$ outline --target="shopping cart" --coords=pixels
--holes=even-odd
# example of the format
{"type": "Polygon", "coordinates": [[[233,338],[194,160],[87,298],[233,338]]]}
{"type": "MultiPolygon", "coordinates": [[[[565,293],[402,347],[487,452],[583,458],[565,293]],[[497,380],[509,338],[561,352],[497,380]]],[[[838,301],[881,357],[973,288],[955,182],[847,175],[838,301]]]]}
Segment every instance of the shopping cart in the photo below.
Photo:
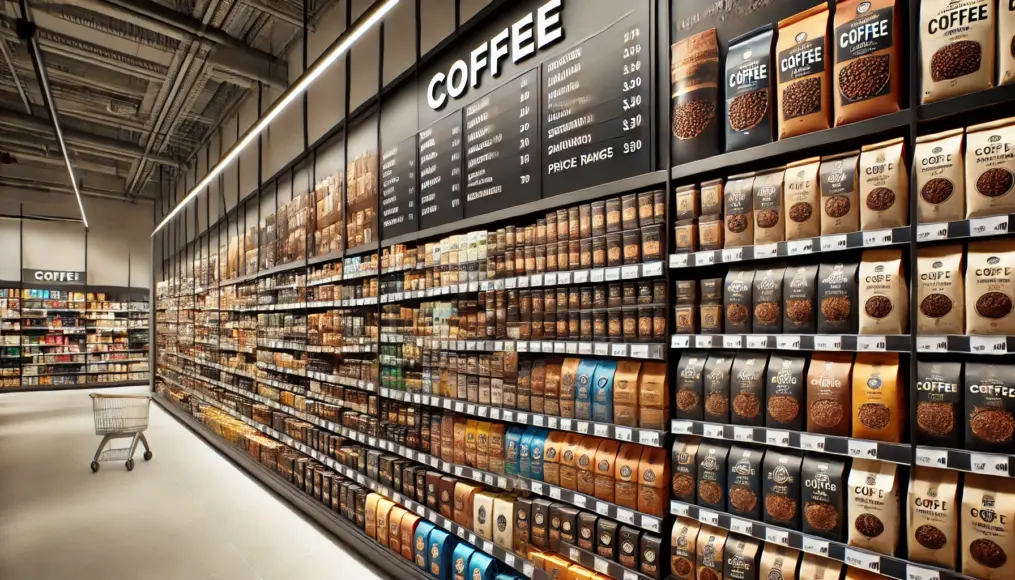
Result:
{"type": "Polygon", "coordinates": [[[91,471],[97,472],[100,466],[99,461],[115,461],[126,460],[125,465],[128,472],[134,468],[133,456],[139,441],[145,446],[144,458],[146,461],[152,459],[152,453],[143,432],[148,427],[151,396],[113,395],[93,394],[89,394],[92,400],[95,428],[95,434],[104,436],[91,463],[91,471]],[[126,439],[131,438],[130,447],[106,449],[107,444],[116,439],[126,439]]]}

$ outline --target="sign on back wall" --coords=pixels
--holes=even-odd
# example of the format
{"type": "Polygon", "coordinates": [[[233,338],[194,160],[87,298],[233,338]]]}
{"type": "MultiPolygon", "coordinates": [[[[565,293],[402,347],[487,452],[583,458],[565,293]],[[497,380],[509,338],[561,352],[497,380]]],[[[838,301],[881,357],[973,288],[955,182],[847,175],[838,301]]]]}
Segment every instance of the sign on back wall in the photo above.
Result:
{"type": "Polygon", "coordinates": [[[22,282],[57,285],[83,285],[86,279],[84,271],[43,270],[31,269],[22,269],[22,282]]]}

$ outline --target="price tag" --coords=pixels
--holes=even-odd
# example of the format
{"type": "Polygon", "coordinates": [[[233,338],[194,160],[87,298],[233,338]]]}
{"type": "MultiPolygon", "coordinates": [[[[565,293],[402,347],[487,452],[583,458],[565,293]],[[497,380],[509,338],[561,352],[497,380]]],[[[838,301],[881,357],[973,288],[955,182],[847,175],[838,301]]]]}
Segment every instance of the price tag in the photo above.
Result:
{"type": "MultiPolygon", "coordinates": [[[[618,440],[630,442],[633,440],[633,436],[631,428],[616,426],[614,429],[614,438],[618,440]]],[[[604,426],[604,430],[608,431],[608,426],[604,426]]]]}
{"type": "Polygon", "coordinates": [[[713,343],[713,339],[711,335],[694,335],[694,344],[695,348],[711,348],[713,343]]]}
{"type": "Polygon", "coordinates": [[[872,459],[877,459],[878,453],[877,443],[873,442],[857,440],[852,439],[848,441],[848,453],[850,457],[872,459]]]}
{"type": "Polygon", "coordinates": [[[637,573],[634,572],[629,570],[624,570],[623,573],[623,580],[638,580],[639,577],[637,573]]]}
{"type": "Polygon", "coordinates": [[[788,533],[786,532],[769,527],[766,527],[766,541],[788,546],[788,533]]]}
{"type": "Polygon", "coordinates": [[[627,344],[620,343],[622,344],[611,344],[611,356],[620,357],[625,357],[629,356],[629,349],[627,344]]]}
{"type": "Polygon", "coordinates": [[[621,267],[621,278],[625,280],[631,279],[635,279],[639,278],[640,274],[640,265],[637,264],[633,265],[629,265],[621,267]]]}
{"type": "Polygon", "coordinates": [[[764,335],[747,335],[746,340],[747,348],[752,349],[763,349],[767,348],[768,342],[768,337],[764,335]]]}
{"type": "Polygon", "coordinates": [[[885,336],[857,336],[857,350],[862,352],[867,351],[885,351],[887,345],[885,336]]]}
{"type": "Polygon", "coordinates": [[[566,285],[572,283],[572,272],[561,272],[557,274],[557,284],[566,285]]]}
{"type": "Polygon", "coordinates": [[[553,486],[549,486],[549,496],[553,499],[557,499],[557,500],[561,499],[561,489],[553,486]]]}
{"type": "Polygon", "coordinates": [[[616,510],[616,519],[621,522],[626,524],[635,525],[635,515],[632,511],[618,507],[616,510]]]}
{"type": "Polygon", "coordinates": [[[430,459],[430,464],[432,468],[439,468],[440,463],[441,463],[439,459],[431,456],[430,459]]]}
{"type": "Polygon", "coordinates": [[[773,243],[771,244],[756,245],[754,249],[754,258],[759,259],[776,257],[778,254],[778,244],[773,243]]]}
{"type": "Polygon", "coordinates": [[[948,235],[948,227],[946,223],[934,223],[932,224],[922,224],[918,225],[917,241],[920,242],[947,239],[948,235]]]}
{"type": "Polygon", "coordinates": [[[798,350],[801,345],[801,339],[799,335],[776,335],[776,344],[778,349],[783,350],[798,350]]]}
{"type": "Polygon", "coordinates": [[[466,406],[466,413],[472,415],[476,414],[476,406],[472,404],[470,404],[466,406]]]}
{"type": "Polygon", "coordinates": [[[600,437],[609,437],[609,426],[605,424],[595,423],[593,426],[593,431],[595,436],[600,437]]]}
{"type": "Polygon", "coordinates": [[[641,269],[642,270],[641,275],[644,277],[659,276],[663,274],[663,261],[656,261],[642,264],[641,269]]]}
{"type": "Polygon", "coordinates": [[[730,262],[741,261],[743,256],[743,248],[732,248],[730,249],[726,249],[722,251],[722,262],[730,262]]]}
{"type": "Polygon", "coordinates": [[[987,217],[970,219],[970,234],[975,237],[984,236],[1000,235],[1008,233],[1008,216],[1005,215],[987,217]]]}
{"type": "Polygon", "coordinates": [[[671,500],[671,513],[678,516],[685,517],[689,517],[689,505],[684,503],[673,500],[671,500]]]}
{"type": "Polygon", "coordinates": [[[604,278],[606,282],[619,281],[621,278],[621,269],[618,267],[612,267],[610,268],[606,268],[604,274],[604,278]]]}
{"type": "Polygon", "coordinates": [[[566,354],[566,343],[561,341],[557,341],[553,343],[553,347],[552,351],[556,354],[566,354]]]}
{"type": "Polygon", "coordinates": [[[529,280],[530,286],[543,286],[543,274],[533,274],[529,276],[529,280]]]}
{"type": "Polygon", "coordinates": [[[608,575],[609,571],[609,562],[606,560],[597,556],[594,559],[594,567],[595,571],[599,573],[608,575]]]}
{"type": "Polygon", "coordinates": [[[752,534],[752,523],[749,521],[734,517],[730,517],[730,530],[735,533],[751,536],[752,534]]]}
{"type": "Polygon", "coordinates": [[[715,264],[716,260],[716,254],[719,252],[713,251],[702,251],[694,254],[694,262],[695,266],[706,266],[715,264]]]}
{"type": "Polygon", "coordinates": [[[800,443],[801,449],[811,451],[824,451],[825,447],[825,438],[822,436],[818,436],[806,434],[800,434],[800,443]]]}
{"type": "Polygon", "coordinates": [[[506,553],[508,554],[505,554],[505,563],[512,567],[514,567],[516,562],[516,559],[514,555],[510,553],[506,553]]]}
{"type": "Polygon", "coordinates": [[[526,413],[518,412],[516,418],[517,416],[517,422],[521,423],[528,424],[529,420],[529,418],[528,413],[526,413]]]}
{"type": "Polygon", "coordinates": [[[827,557],[829,552],[829,545],[827,541],[820,540],[812,537],[804,536],[802,539],[802,549],[806,552],[827,557]]]}
{"type": "Polygon", "coordinates": [[[690,347],[690,335],[671,335],[671,348],[683,348],[685,349],[690,347]]]}
{"type": "Polygon", "coordinates": [[[812,253],[814,249],[813,239],[804,239],[802,240],[795,240],[787,242],[787,248],[788,254],[792,256],[812,253]]]}
{"type": "Polygon", "coordinates": [[[533,426],[542,427],[544,426],[545,419],[544,415],[533,415],[532,422],[533,426]]]}
{"type": "Polygon", "coordinates": [[[442,403],[443,408],[446,409],[451,409],[452,403],[453,402],[449,399],[444,399],[442,403]]]}
{"type": "Polygon", "coordinates": [[[749,427],[734,427],[734,441],[745,441],[750,442],[754,440],[753,435],[753,428],[749,427]]]}
{"type": "Polygon", "coordinates": [[[603,282],[605,279],[605,268],[597,268],[590,271],[590,281],[594,283],[597,282],[603,282]]]}
{"type": "Polygon", "coordinates": [[[575,494],[572,499],[573,504],[579,507],[586,508],[586,497],[579,494],[575,494]]]}
{"type": "Polygon", "coordinates": [[[573,273],[574,281],[575,284],[583,284],[588,282],[590,273],[589,270],[581,270],[573,273]]]}
{"type": "Polygon", "coordinates": [[[738,349],[743,347],[743,337],[739,335],[723,335],[722,339],[724,348],[731,348],[738,349]]]}
{"type": "Polygon", "coordinates": [[[560,418],[560,427],[562,430],[573,431],[572,423],[572,419],[560,418]]]}
{"type": "Polygon", "coordinates": [[[482,543],[484,551],[489,554],[493,554],[494,546],[492,542],[484,540],[482,543]]]}
{"type": "Polygon", "coordinates": [[[893,239],[892,230],[876,230],[878,231],[863,232],[863,243],[865,247],[871,247],[891,244],[893,239]]]}
{"type": "Polygon", "coordinates": [[[778,446],[789,446],[789,433],[785,431],[767,430],[766,433],[766,444],[778,446]]]}
{"type": "Polygon", "coordinates": [[[718,518],[718,513],[707,510],[699,510],[698,516],[698,520],[702,523],[714,526],[718,526],[719,516],[718,518]]]}
{"type": "Polygon", "coordinates": [[[673,420],[671,423],[671,432],[675,434],[680,434],[689,435],[693,434],[693,423],[689,421],[681,420],[673,420]]]}
{"type": "Polygon", "coordinates": [[[577,423],[577,431],[582,434],[588,434],[589,422],[579,421],[577,423]]]}
{"type": "Polygon", "coordinates": [[[558,282],[558,277],[557,273],[546,273],[544,277],[544,284],[547,286],[555,286],[558,282]]]}
{"type": "Polygon", "coordinates": [[[723,427],[724,426],[720,425],[707,423],[703,425],[703,433],[705,437],[713,438],[717,438],[721,439],[724,438],[723,427]]]}
{"type": "Polygon", "coordinates": [[[548,427],[551,429],[558,429],[558,423],[559,419],[556,417],[551,416],[547,418],[548,427]]]}
{"type": "Polygon", "coordinates": [[[464,476],[464,468],[461,466],[455,466],[454,471],[455,475],[458,476],[464,476]]]}
{"type": "Polygon", "coordinates": [[[569,547],[569,559],[575,562],[580,562],[580,553],[578,549],[574,547],[569,547]]]}
{"type": "Polygon", "coordinates": [[[463,402],[455,402],[455,411],[460,413],[463,412],[465,407],[463,402]]]}
{"type": "Polygon", "coordinates": [[[948,348],[947,337],[943,336],[931,336],[927,337],[917,337],[917,352],[946,352],[948,348]]]}
{"type": "Polygon", "coordinates": [[[550,353],[554,352],[554,343],[550,341],[543,341],[542,344],[542,353],[550,353]]]}
{"type": "Polygon", "coordinates": [[[495,477],[491,474],[483,474],[483,482],[490,486],[494,486],[495,484],[495,477]]]}
{"type": "Polygon", "coordinates": [[[876,573],[880,573],[880,557],[876,555],[863,552],[847,547],[845,551],[844,561],[850,566],[876,573]]]}
{"type": "Polygon", "coordinates": [[[530,484],[530,488],[532,492],[540,495],[544,494],[543,488],[543,484],[538,482],[532,481],[530,484]]]}
{"type": "Polygon", "coordinates": [[[1004,336],[970,336],[970,351],[977,354],[1007,354],[1007,338],[1004,336]]]}
{"type": "Polygon", "coordinates": [[[566,343],[566,353],[569,354],[577,354],[578,350],[578,344],[573,342],[570,342],[566,343]]]}
{"type": "Polygon", "coordinates": [[[688,254],[671,254],[670,257],[669,264],[671,268],[683,268],[688,266],[688,254]]]}
{"type": "Polygon", "coordinates": [[[908,564],[906,566],[907,580],[940,580],[939,572],[923,568],[908,564]]]}
{"type": "Polygon", "coordinates": [[[517,287],[517,282],[518,284],[517,278],[509,278],[505,279],[505,284],[504,284],[506,289],[513,289],[517,287]]]}
{"type": "Polygon", "coordinates": [[[504,410],[503,413],[503,417],[505,421],[515,421],[514,415],[514,411],[504,410]]]}
{"type": "Polygon", "coordinates": [[[814,350],[819,351],[824,351],[841,350],[842,346],[842,340],[841,336],[831,335],[814,335],[814,350]]]}
{"type": "Polygon", "coordinates": [[[609,514],[609,504],[602,502],[596,502],[596,512],[601,515],[608,516],[609,514]]]}
{"type": "Polygon", "coordinates": [[[591,355],[593,351],[593,344],[591,343],[581,342],[583,343],[578,343],[577,348],[578,354],[591,355]]]}
{"type": "Polygon", "coordinates": [[[1009,465],[1007,457],[988,454],[971,453],[970,458],[971,472],[1003,476],[1007,476],[1009,473],[1008,469],[1009,465]]]}
{"type": "Polygon", "coordinates": [[[820,237],[820,248],[822,252],[842,250],[847,248],[847,235],[829,235],[820,237]]]}
{"type": "Polygon", "coordinates": [[[944,450],[922,447],[917,447],[916,452],[916,465],[944,468],[947,467],[948,452],[944,450]]]}
{"type": "Polygon", "coordinates": [[[501,410],[498,408],[490,408],[490,412],[489,414],[491,419],[498,420],[501,418],[501,410]]]}
{"type": "Polygon", "coordinates": [[[610,351],[610,343],[593,343],[593,354],[600,356],[608,356],[610,351]]]}

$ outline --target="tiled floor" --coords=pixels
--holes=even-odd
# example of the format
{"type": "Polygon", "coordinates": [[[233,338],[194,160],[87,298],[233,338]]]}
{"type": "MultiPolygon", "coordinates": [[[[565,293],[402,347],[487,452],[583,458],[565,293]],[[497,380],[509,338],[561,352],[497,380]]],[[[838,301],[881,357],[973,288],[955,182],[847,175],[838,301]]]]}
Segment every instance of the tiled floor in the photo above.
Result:
{"type": "MultiPolygon", "coordinates": [[[[7,580],[161,580],[332,580],[345,579],[368,580],[385,577],[254,481],[153,403],[147,436],[153,448],[154,460],[145,463],[137,453],[134,470],[128,473],[121,462],[103,464],[96,475],[88,467],[100,437],[94,435],[91,406],[87,392],[65,391],[44,393],[0,394],[0,578],[7,580]]],[[[146,388],[106,390],[110,393],[144,393],[146,388]]]]}

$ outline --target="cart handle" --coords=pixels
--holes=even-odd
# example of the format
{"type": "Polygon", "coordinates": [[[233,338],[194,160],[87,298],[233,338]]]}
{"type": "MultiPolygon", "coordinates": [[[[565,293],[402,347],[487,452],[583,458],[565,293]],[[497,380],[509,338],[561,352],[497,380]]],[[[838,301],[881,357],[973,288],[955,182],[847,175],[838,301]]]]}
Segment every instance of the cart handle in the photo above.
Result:
{"type": "Polygon", "coordinates": [[[92,393],[88,395],[93,399],[100,398],[107,398],[111,399],[115,398],[126,399],[144,399],[151,400],[153,397],[146,395],[114,395],[106,394],[92,393]]]}

